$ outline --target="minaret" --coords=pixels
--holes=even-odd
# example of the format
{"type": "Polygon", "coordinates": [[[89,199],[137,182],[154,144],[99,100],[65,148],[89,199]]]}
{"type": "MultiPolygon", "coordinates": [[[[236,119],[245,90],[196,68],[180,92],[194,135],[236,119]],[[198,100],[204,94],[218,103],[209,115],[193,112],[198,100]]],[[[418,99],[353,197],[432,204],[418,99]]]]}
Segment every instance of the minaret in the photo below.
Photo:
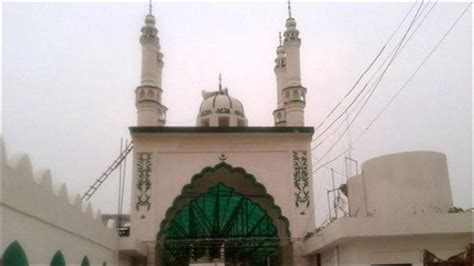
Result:
{"type": "Polygon", "coordinates": [[[136,90],[137,124],[139,126],[164,126],[166,121],[166,114],[167,108],[161,104],[162,88],[162,83],[163,55],[160,51],[159,39],[157,35],[158,31],[155,25],[155,18],[152,14],[152,6],[150,0],[149,9],[149,13],[145,19],[145,24],[141,30],[142,34],[140,38],[140,42],[142,46],[142,58],[141,81],[141,85],[136,90]]]}
{"type": "Polygon", "coordinates": [[[282,43],[281,31],[279,34],[279,45],[276,50],[277,56],[275,60],[275,64],[274,71],[276,76],[277,92],[277,108],[273,112],[275,126],[285,126],[286,124],[285,112],[284,105],[283,94],[282,92],[286,85],[286,65],[285,50],[282,43]]]}
{"type": "Polygon", "coordinates": [[[284,107],[286,115],[286,126],[304,126],[304,113],[306,89],[301,85],[300,62],[300,52],[301,40],[299,37],[299,32],[296,28],[296,22],[291,13],[291,4],[288,0],[288,12],[289,16],[286,22],[286,30],[284,33],[284,45],[283,45],[286,56],[286,84],[283,90],[282,90],[284,102],[284,107]]]}

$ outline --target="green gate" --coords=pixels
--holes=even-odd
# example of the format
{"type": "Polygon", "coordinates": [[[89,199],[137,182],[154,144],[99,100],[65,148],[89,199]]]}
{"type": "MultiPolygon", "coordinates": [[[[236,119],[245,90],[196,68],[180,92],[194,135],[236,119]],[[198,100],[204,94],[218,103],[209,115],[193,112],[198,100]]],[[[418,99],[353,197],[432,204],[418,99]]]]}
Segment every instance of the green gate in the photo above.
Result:
{"type": "Polygon", "coordinates": [[[226,262],[226,264],[241,263],[238,265],[280,265],[280,242],[277,230],[267,212],[247,197],[222,184],[218,184],[190,201],[186,206],[181,209],[171,221],[169,227],[164,233],[164,248],[162,256],[164,265],[186,265],[190,263],[207,261],[218,262],[226,262]]]}

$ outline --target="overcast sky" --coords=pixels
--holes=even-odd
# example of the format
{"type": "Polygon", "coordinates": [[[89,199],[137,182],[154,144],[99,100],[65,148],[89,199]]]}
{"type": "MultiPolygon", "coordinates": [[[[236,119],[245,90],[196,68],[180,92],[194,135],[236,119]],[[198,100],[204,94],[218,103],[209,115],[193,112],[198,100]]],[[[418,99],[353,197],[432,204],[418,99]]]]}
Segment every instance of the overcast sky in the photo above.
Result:
{"type": "MultiPolygon", "coordinates": [[[[139,85],[141,52],[139,38],[147,8],[146,3],[50,3],[46,4],[8,3],[3,5],[3,132],[8,154],[23,152],[29,153],[34,169],[50,168],[55,182],[66,182],[70,192],[83,193],[118,155],[120,138],[129,138],[128,127],[135,124],[134,89],[139,85]]],[[[243,101],[250,126],[272,126],[272,112],[277,104],[273,67],[279,31],[283,31],[287,12],[285,2],[267,3],[158,3],[154,5],[165,64],[163,75],[163,103],[169,108],[167,126],[193,126],[201,100],[201,90],[217,90],[218,73],[222,73],[224,85],[228,87],[231,95],[243,101]]],[[[469,11],[413,80],[354,147],[352,156],[360,162],[389,153],[416,150],[436,150],[447,154],[455,206],[472,207],[472,125],[471,11],[469,11]]],[[[412,3],[296,3],[293,9],[302,41],[301,64],[303,85],[308,88],[306,115],[306,125],[313,126],[319,124],[331,109],[351,87],[392,33],[410,8],[412,3]]],[[[351,137],[355,138],[377,114],[409,77],[466,6],[466,3],[438,3],[395,62],[351,130],[351,137]]],[[[104,213],[117,211],[117,176],[113,175],[92,200],[95,209],[100,207],[104,213]]],[[[314,177],[318,222],[325,216],[325,189],[330,185],[330,171],[323,167],[314,177]]],[[[316,157],[321,156],[338,136],[341,130],[314,152],[316,157]]],[[[325,158],[329,160],[347,147],[347,137],[325,158]]],[[[344,172],[343,160],[338,160],[328,166],[344,172]]],[[[130,175],[128,175],[127,197],[130,193],[130,175]]],[[[130,202],[127,198],[125,205],[128,212],[130,202]]],[[[394,38],[401,39],[401,31],[394,38]]]]}

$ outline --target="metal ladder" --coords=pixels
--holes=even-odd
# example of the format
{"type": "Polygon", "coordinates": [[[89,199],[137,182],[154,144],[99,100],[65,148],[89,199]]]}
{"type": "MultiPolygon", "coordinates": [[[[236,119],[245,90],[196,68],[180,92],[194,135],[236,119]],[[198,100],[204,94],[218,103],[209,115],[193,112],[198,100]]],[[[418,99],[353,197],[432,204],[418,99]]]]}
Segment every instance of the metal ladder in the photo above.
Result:
{"type": "Polygon", "coordinates": [[[98,189],[101,185],[110,175],[115,169],[119,167],[122,162],[124,161],[127,156],[133,149],[133,142],[130,142],[126,148],[113,163],[108,167],[106,171],[103,172],[101,176],[97,179],[96,180],[92,186],[90,186],[88,190],[82,195],[81,200],[89,200],[98,189]]]}

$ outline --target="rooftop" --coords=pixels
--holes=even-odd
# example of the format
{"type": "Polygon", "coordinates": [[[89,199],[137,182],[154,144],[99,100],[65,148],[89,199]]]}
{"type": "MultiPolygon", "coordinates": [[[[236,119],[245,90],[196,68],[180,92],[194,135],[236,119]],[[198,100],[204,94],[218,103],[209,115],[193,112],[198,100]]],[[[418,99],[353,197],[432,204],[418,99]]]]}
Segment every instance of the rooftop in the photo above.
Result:
{"type": "Polygon", "coordinates": [[[314,134],[314,127],[146,127],[143,126],[139,127],[129,127],[130,133],[305,133],[314,134]]]}

